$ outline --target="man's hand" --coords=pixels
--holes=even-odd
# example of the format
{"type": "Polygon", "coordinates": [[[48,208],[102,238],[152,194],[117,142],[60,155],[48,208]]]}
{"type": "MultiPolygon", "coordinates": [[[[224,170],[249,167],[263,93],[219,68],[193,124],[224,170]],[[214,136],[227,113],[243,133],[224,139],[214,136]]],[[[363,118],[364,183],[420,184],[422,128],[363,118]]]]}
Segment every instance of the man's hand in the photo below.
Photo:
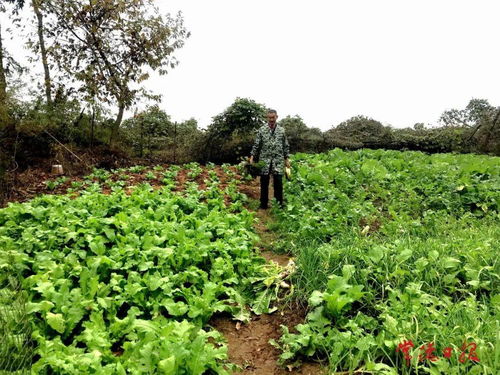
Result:
{"type": "Polygon", "coordinates": [[[253,156],[250,156],[249,161],[250,164],[253,164],[253,156]]]}
{"type": "Polygon", "coordinates": [[[285,158],[285,166],[289,168],[291,167],[290,162],[291,161],[287,158],[286,160],[285,158]]]}

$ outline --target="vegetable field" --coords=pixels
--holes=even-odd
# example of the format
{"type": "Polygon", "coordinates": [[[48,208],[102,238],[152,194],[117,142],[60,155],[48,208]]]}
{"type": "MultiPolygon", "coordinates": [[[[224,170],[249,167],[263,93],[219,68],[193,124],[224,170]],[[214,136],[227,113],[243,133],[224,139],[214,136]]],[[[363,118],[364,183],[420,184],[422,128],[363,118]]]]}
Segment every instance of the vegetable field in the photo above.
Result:
{"type": "Polygon", "coordinates": [[[0,356],[0,373],[75,374],[227,374],[253,370],[232,364],[226,338],[212,326],[213,317],[224,317],[241,326],[260,315],[277,316],[287,303],[300,303],[309,312],[302,324],[282,327],[281,336],[269,343],[280,351],[279,365],[288,370],[299,371],[302,362],[320,361],[326,373],[409,374],[496,374],[500,368],[499,312],[500,157],[369,150],[346,152],[336,149],[322,155],[295,154],[292,160],[292,179],[285,184],[286,209],[273,208],[267,225],[273,234],[272,251],[292,256],[296,266],[285,268],[260,256],[255,200],[244,194],[257,181],[241,175],[244,170],[231,166],[198,165],[142,167],[108,171],[96,170],[84,179],[57,179],[44,183],[47,193],[24,203],[12,203],[0,211],[0,356]]]}
{"type": "MultiPolygon", "coordinates": [[[[175,166],[167,170],[150,171],[151,175],[161,173],[162,188],[156,191],[148,184],[141,184],[125,191],[119,182],[112,182],[111,173],[96,170],[84,190],[78,192],[79,196],[57,195],[39,197],[28,203],[14,204],[0,212],[0,239],[2,276],[19,277],[29,294],[28,312],[33,320],[32,335],[37,345],[33,373],[81,374],[85,373],[114,374],[127,373],[200,374],[208,372],[224,374],[231,369],[221,335],[206,325],[213,314],[224,312],[244,322],[250,318],[250,311],[260,314],[269,310],[273,293],[273,275],[278,280],[278,268],[268,265],[252,249],[257,237],[252,228],[252,214],[241,207],[247,198],[236,190],[236,180],[231,180],[222,191],[217,174],[209,169],[203,191],[195,181],[202,169],[194,164],[188,165],[184,190],[178,194],[172,191],[179,168],[175,166]],[[112,191],[107,194],[101,193],[104,186],[112,191]]],[[[119,171],[118,176],[127,176],[127,171],[119,171]]]]}
{"type": "Polygon", "coordinates": [[[337,149],[323,155],[296,155],[294,166],[296,175],[293,183],[287,185],[288,209],[278,213],[277,229],[282,235],[282,249],[295,254],[298,270],[294,280],[301,296],[311,310],[304,324],[297,326],[294,334],[285,329],[277,345],[283,350],[282,362],[311,357],[327,357],[332,371],[359,370],[384,374],[417,373],[446,374],[497,374],[500,368],[499,314],[500,310],[499,282],[500,226],[500,159],[482,156],[441,154],[429,156],[421,153],[365,150],[349,153],[337,149]]]}

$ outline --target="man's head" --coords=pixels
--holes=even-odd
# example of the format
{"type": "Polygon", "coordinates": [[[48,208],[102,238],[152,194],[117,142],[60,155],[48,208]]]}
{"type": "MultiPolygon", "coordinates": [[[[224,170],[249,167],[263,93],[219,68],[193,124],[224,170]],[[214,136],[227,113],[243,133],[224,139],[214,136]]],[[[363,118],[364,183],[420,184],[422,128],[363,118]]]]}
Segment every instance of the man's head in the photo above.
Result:
{"type": "Polygon", "coordinates": [[[268,124],[273,127],[275,126],[278,117],[277,112],[277,111],[273,109],[269,109],[267,112],[267,116],[268,124]]]}

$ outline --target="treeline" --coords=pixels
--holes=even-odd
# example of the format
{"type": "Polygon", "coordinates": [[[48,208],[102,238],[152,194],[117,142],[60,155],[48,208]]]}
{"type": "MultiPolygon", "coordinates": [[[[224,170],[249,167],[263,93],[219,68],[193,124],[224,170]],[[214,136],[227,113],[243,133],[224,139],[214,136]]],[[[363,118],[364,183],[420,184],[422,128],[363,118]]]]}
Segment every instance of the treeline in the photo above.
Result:
{"type": "MultiPolygon", "coordinates": [[[[363,148],[378,148],[400,150],[412,150],[433,153],[442,152],[500,154],[500,109],[490,105],[487,100],[472,99],[464,109],[454,109],[445,111],[440,118],[440,127],[427,127],[422,123],[417,123],[411,128],[395,128],[384,125],[378,121],[364,116],[355,116],[325,131],[307,125],[300,116],[286,116],[278,121],[285,128],[290,145],[291,152],[323,152],[336,147],[352,150],[363,148]]],[[[133,155],[169,162],[236,162],[248,156],[254,140],[256,129],[265,123],[266,106],[246,98],[238,98],[225,111],[213,117],[211,124],[205,129],[199,129],[194,119],[180,123],[171,122],[167,115],[156,106],[138,114],[124,122],[122,142],[133,155]]]]}
{"type": "MultiPolygon", "coordinates": [[[[10,188],[8,175],[44,161],[56,162],[68,166],[74,162],[111,168],[129,158],[142,158],[155,162],[180,163],[192,161],[235,162],[249,155],[256,129],[265,122],[266,106],[251,99],[238,98],[222,113],[215,115],[206,129],[201,129],[194,119],[176,123],[154,102],[160,102],[160,97],[148,91],[144,85],[151,71],[164,74],[178,63],[173,54],[190,35],[183,25],[182,15],[161,15],[152,0],[116,0],[83,2],[71,0],[50,1],[40,0],[0,0],[0,11],[9,17],[14,28],[0,28],[0,201],[10,188]],[[21,45],[25,45],[31,53],[31,60],[43,69],[37,87],[29,74],[33,67],[27,68],[14,59],[2,43],[3,31],[21,45]],[[125,115],[145,101],[151,104],[144,110],[124,119],[125,115]]],[[[286,128],[292,152],[321,152],[336,147],[355,149],[366,147],[431,152],[468,152],[500,154],[500,111],[485,100],[474,99],[464,108],[443,112],[439,127],[427,127],[423,124],[415,124],[414,128],[396,129],[364,116],[353,117],[325,131],[305,123],[300,116],[285,116],[278,122],[286,128]]]]}
{"type": "MultiPolygon", "coordinates": [[[[52,159],[61,163],[75,161],[70,149],[78,155],[95,153],[102,167],[113,167],[121,159],[141,158],[146,161],[166,163],[207,162],[237,162],[249,155],[257,128],[265,124],[266,106],[246,98],[238,98],[223,112],[213,117],[207,129],[201,129],[195,119],[179,122],[173,121],[170,116],[156,104],[124,120],[110,142],[115,120],[103,111],[93,111],[89,113],[80,101],[56,95],[52,107],[48,108],[42,99],[26,102],[20,100],[12,101],[9,106],[11,126],[3,130],[2,145],[12,164],[22,169],[41,160],[52,159]]],[[[440,119],[441,125],[432,127],[419,123],[410,128],[393,128],[378,121],[364,116],[355,116],[325,131],[308,125],[300,116],[285,116],[277,122],[286,129],[291,152],[323,152],[336,147],[351,150],[366,148],[421,151],[431,153],[442,152],[500,154],[500,127],[499,110],[484,100],[472,99],[465,109],[445,111],[440,119]]]]}

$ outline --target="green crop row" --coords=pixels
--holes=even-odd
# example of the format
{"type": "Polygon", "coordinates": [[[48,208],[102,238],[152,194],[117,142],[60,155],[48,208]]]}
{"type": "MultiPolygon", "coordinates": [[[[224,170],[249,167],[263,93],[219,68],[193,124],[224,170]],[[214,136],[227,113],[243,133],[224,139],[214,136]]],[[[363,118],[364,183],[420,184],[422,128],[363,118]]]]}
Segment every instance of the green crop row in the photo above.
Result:
{"type": "MultiPolygon", "coordinates": [[[[236,191],[236,182],[231,182],[223,192],[214,173],[205,190],[199,190],[197,184],[187,182],[185,192],[174,194],[169,186],[156,191],[146,184],[137,186],[129,196],[119,187],[108,195],[101,194],[99,187],[82,191],[80,196],[72,199],[68,196],[43,196],[23,204],[11,204],[0,212],[0,286],[8,275],[18,277],[27,295],[26,311],[34,343],[20,348],[10,345],[11,353],[34,350],[32,373],[43,374],[226,374],[234,367],[227,361],[227,349],[224,338],[209,326],[210,318],[217,313],[224,313],[244,322],[251,315],[247,305],[257,314],[273,310],[278,287],[282,281],[279,267],[267,265],[255,252],[254,243],[257,237],[253,230],[253,214],[241,207],[246,197],[236,191]],[[232,202],[226,204],[226,194],[232,202]]],[[[0,360],[0,371],[15,368],[15,354],[0,360]]],[[[9,338],[20,334],[15,327],[6,327],[1,333],[3,346],[9,338]]],[[[5,305],[9,302],[4,299],[0,303],[5,305]]]]}
{"type": "Polygon", "coordinates": [[[297,298],[308,303],[310,311],[304,324],[298,325],[294,334],[283,326],[284,334],[275,344],[283,351],[281,362],[294,364],[304,358],[327,358],[332,371],[362,371],[385,374],[427,373],[436,374],[497,374],[500,368],[500,295],[500,269],[498,258],[500,245],[500,158],[471,155],[427,155],[422,153],[373,150],[346,152],[336,149],[326,154],[314,155],[296,154],[292,163],[294,179],[285,186],[287,210],[275,210],[277,218],[275,225],[281,239],[278,247],[295,255],[297,266],[295,279],[297,298]]]}

